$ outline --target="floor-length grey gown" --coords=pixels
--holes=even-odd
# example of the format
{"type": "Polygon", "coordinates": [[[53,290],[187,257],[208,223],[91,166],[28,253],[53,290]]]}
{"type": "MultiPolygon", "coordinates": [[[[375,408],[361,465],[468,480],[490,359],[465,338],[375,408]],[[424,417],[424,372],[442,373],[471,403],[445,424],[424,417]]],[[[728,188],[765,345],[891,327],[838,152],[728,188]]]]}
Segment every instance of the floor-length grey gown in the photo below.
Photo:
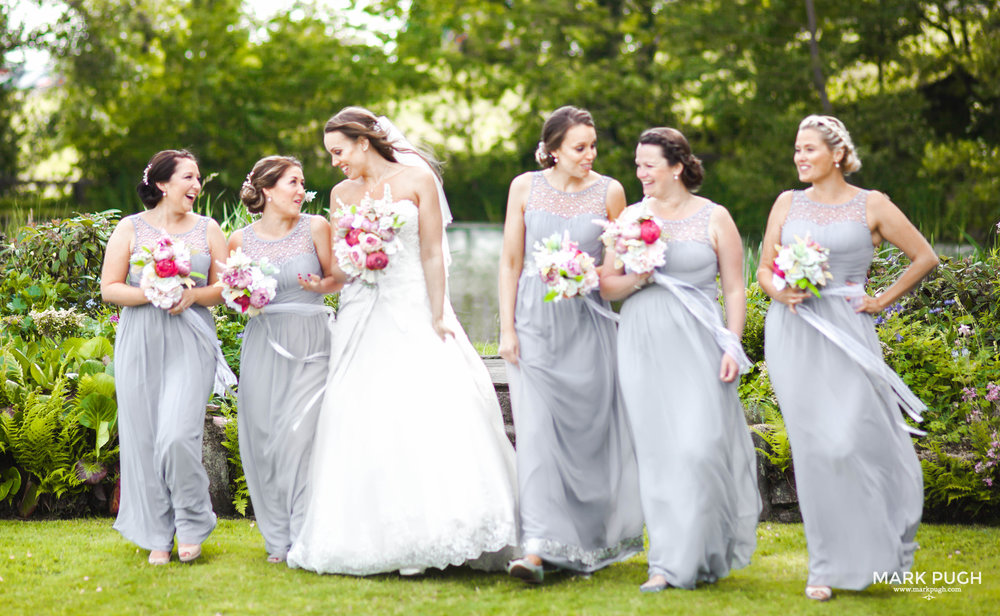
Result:
{"type": "Polygon", "coordinates": [[[284,558],[302,524],[309,495],[309,468],[316,423],[326,383],[330,347],[329,318],[322,295],[303,289],[298,282],[298,276],[323,275],[311,234],[311,215],[303,214],[292,231],[282,239],[266,240],[258,237],[250,224],[243,229],[243,252],[255,260],[265,257],[278,268],[276,294],[260,315],[250,318],[243,335],[238,403],[239,438],[241,457],[257,525],[265,539],[265,547],[270,557],[284,558]]]}
{"type": "Polygon", "coordinates": [[[735,382],[725,383],[718,379],[723,350],[716,344],[712,330],[699,322],[688,303],[705,303],[723,326],[717,299],[718,260],[707,231],[714,204],[706,204],[700,211],[681,221],[659,220],[668,237],[667,262],[656,271],[697,288],[681,295],[653,283],[629,296],[622,306],[618,340],[619,375],[628,413],[632,425],[639,468],[640,489],[649,541],[648,562],[649,575],[663,575],[671,586],[690,589],[698,582],[712,582],[749,563],[756,544],[756,528],[761,507],[756,474],[756,457],[735,382]]]}
{"type": "MultiPolygon", "coordinates": [[[[208,476],[202,464],[202,439],[206,406],[215,381],[215,324],[209,309],[196,304],[176,316],[151,304],[123,307],[116,336],[114,364],[115,368],[120,451],[121,497],[119,512],[114,526],[123,536],[145,549],[171,551],[175,535],[179,543],[201,544],[217,523],[210,501],[208,476]],[[211,333],[211,340],[191,326],[189,319],[201,319],[211,333]]],[[[207,238],[208,218],[201,217],[191,231],[171,236],[185,242],[191,250],[192,271],[202,273],[206,278],[194,278],[196,286],[205,286],[211,260],[207,238]]],[[[124,219],[135,225],[134,255],[144,245],[151,245],[164,234],[135,214],[124,219]]],[[[129,275],[129,285],[138,286],[142,272],[134,268],[129,275]]]]}
{"type": "MultiPolygon", "coordinates": [[[[765,352],[769,373],[787,428],[792,451],[797,490],[809,552],[809,584],[860,590],[872,583],[874,573],[907,571],[911,567],[923,500],[922,472],[910,436],[903,424],[898,395],[847,354],[834,340],[778,302],[773,302],[766,317],[765,352]]],[[[863,285],[874,252],[866,215],[867,191],[861,191],[845,204],[825,205],[810,201],[803,191],[795,191],[781,234],[782,245],[808,236],[829,250],[829,268],[834,277],[821,290],[822,298],[809,297],[800,307],[824,319],[836,329],[835,336],[855,344],[881,361],[881,351],[871,314],[856,313],[847,297],[837,294],[849,284],[863,285]]]]}
{"type": "Polygon", "coordinates": [[[533,247],[540,239],[569,230],[571,239],[600,262],[602,247],[599,237],[602,230],[593,220],[606,220],[606,195],[610,179],[605,177],[576,194],[561,192],[552,187],[541,172],[534,173],[524,215],[526,231],[524,268],[518,284],[515,323],[520,349],[519,365],[507,365],[516,435],[522,550],[558,567],[584,572],[594,571],[642,550],[643,528],[635,458],[616,375],[616,325],[599,314],[581,297],[545,304],[546,288],[533,264],[533,247]]]}

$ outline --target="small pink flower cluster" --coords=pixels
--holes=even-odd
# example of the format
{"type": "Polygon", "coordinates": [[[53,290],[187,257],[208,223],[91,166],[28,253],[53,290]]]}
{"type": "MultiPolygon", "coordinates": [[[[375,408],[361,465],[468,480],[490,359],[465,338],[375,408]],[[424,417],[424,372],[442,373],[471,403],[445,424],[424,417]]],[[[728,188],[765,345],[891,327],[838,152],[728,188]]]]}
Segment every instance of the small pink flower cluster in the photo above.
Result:
{"type": "Polygon", "coordinates": [[[989,487],[993,487],[992,469],[996,468],[1000,462],[1000,438],[996,430],[992,430],[991,441],[984,456],[985,460],[977,462],[974,469],[977,474],[987,474],[983,479],[983,483],[989,487]]]}
{"type": "Polygon", "coordinates": [[[568,229],[562,237],[555,234],[536,243],[534,255],[536,267],[542,280],[550,289],[544,297],[545,302],[558,301],[562,299],[585,295],[599,286],[599,278],[593,257],[579,249],[577,242],[570,241],[568,229]]]}
{"type": "Polygon", "coordinates": [[[397,236],[398,229],[405,223],[394,209],[389,188],[386,184],[385,193],[382,199],[374,200],[367,196],[358,205],[347,205],[341,202],[332,215],[336,220],[334,251],[341,269],[353,279],[358,278],[369,284],[375,284],[380,273],[390,265],[390,256],[396,253],[401,247],[401,242],[397,236]]]}
{"type": "Polygon", "coordinates": [[[222,287],[222,296],[227,306],[238,312],[254,316],[273,299],[276,293],[277,282],[273,275],[280,271],[267,260],[264,256],[255,262],[238,247],[229,254],[230,255],[225,263],[217,262],[220,267],[220,274],[216,286],[222,287]]]}
{"type": "Polygon", "coordinates": [[[146,298],[154,305],[165,310],[173,307],[181,297],[184,289],[194,286],[193,277],[204,278],[204,275],[191,269],[191,253],[185,243],[164,234],[150,246],[142,246],[130,259],[131,264],[142,269],[140,284],[146,298]]]}
{"type": "Polygon", "coordinates": [[[605,229],[600,237],[606,248],[615,252],[615,267],[625,267],[628,272],[647,273],[664,264],[667,245],[666,235],[644,200],[626,208],[615,221],[594,220],[605,229]]]}
{"type": "Polygon", "coordinates": [[[987,391],[985,396],[985,400],[992,402],[1000,400],[1000,386],[995,383],[991,382],[986,385],[987,391]]]}

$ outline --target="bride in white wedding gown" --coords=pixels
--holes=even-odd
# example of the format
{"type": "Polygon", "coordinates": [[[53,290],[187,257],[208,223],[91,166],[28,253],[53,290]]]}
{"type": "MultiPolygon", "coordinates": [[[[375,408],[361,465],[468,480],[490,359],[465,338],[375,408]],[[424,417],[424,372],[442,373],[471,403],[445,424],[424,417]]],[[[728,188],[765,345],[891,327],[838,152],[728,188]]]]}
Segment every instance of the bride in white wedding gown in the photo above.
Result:
{"type": "Polygon", "coordinates": [[[428,569],[464,564],[500,570],[517,542],[515,461],[488,372],[461,328],[446,297],[447,250],[442,230],[450,219],[437,176],[388,121],[360,108],[348,107],[326,124],[324,142],[334,164],[348,176],[331,192],[331,212],[338,203],[358,204],[365,195],[389,199],[404,223],[397,233],[403,244],[374,286],[356,280],[342,292],[336,321],[326,393],[315,436],[310,479],[311,493],[304,524],[287,557],[288,565],[320,572],[360,575],[397,571],[407,576],[428,569]]]}

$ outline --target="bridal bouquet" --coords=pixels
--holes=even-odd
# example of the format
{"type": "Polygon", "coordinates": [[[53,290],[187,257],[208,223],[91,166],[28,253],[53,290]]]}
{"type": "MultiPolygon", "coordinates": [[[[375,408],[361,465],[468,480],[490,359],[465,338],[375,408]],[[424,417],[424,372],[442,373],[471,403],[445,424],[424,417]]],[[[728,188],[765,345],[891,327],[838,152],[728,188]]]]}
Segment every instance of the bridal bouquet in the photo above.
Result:
{"type": "Polygon", "coordinates": [[[254,261],[238,246],[224,263],[216,261],[220,268],[219,280],[214,284],[222,288],[222,296],[226,305],[236,311],[255,317],[276,295],[277,280],[272,276],[280,271],[264,257],[254,261]]]}
{"type": "Polygon", "coordinates": [[[615,250],[616,256],[614,264],[616,268],[625,266],[628,271],[641,274],[649,272],[665,263],[666,235],[645,202],[641,202],[625,209],[615,221],[594,220],[605,229],[600,237],[606,248],[615,250]]]}
{"type": "Polygon", "coordinates": [[[393,202],[387,185],[382,199],[374,200],[366,195],[359,204],[346,205],[338,199],[339,206],[332,215],[337,221],[335,232],[334,253],[342,270],[352,279],[359,278],[366,283],[372,285],[376,283],[382,271],[390,265],[390,257],[400,250],[402,243],[396,233],[405,222],[393,207],[393,202]]]}
{"type": "Polygon", "coordinates": [[[833,278],[832,274],[828,271],[829,267],[828,262],[829,249],[824,248],[809,238],[808,233],[804,239],[797,237],[794,243],[784,246],[775,245],[778,253],[772,265],[772,270],[774,274],[773,283],[779,292],[787,286],[810,290],[817,298],[821,296],[818,287],[825,285],[826,281],[833,278]]]}
{"type": "Polygon", "coordinates": [[[181,297],[184,289],[193,287],[195,283],[193,277],[204,278],[203,274],[191,270],[191,252],[184,242],[164,234],[151,245],[144,245],[131,257],[130,264],[142,269],[140,284],[146,298],[156,307],[167,310],[173,307],[181,297]]]}
{"type": "Polygon", "coordinates": [[[577,242],[569,240],[569,234],[567,230],[561,238],[558,233],[535,243],[534,248],[535,264],[542,280],[549,289],[543,300],[549,302],[586,294],[599,286],[599,279],[593,257],[579,249],[577,242]]]}

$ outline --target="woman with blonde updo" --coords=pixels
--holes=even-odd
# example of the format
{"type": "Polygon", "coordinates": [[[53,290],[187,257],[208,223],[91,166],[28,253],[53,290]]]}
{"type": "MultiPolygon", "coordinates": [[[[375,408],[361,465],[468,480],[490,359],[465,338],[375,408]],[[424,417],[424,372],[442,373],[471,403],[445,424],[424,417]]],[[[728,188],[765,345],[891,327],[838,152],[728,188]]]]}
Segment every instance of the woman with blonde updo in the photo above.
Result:
{"type": "Polygon", "coordinates": [[[519,540],[525,556],[510,563],[509,573],[530,583],[543,582],[545,567],[588,573],[642,551],[642,522],[635,457],[616,375],[616,329],[596,291],[590,297],[544,302],[547,289],[533,262],[534,245],[541,239],[566,233],[599,263],[602,255],[601,228],[593,221],[615,219],[625,207],[625,193],[619,182],[592,170],[597,151],[597,135],[590,112],[567,105],[553,112],[544,124],[536,157],[543,170],[519,175],[510,184],[500,266],[500,355],[506,360],[516,432],[521,531],[519,540]]]}
{"type": "Polygon", "coordinates": [[[330,224],[322,217],[300,211],[307,197],[301,163],[292,156],[267,156],[256,163],[243,185],[239,197],[251,213],[260,215],[256,221],[233,233],[229,240],[229,250],[240,249],[254,261],[265,258],[278,269],[276,294],[257,316],[250,318],[245,329],[241,350],[238,413],[240,453],[257,524],[265,540],[268,562],[282,563],[301,526],[309,496],[308,479],[312,440],[325,386],[330,349],[329,310],[324,306],[323,295],[340,289],[345,278],[332,260],[330,224]]]}
{"type": "Polygon", "coordinates": [[[773,299],[765,323],[765,352],[770,378],[783,415],[791,445],[798,496],[809,552],[809,574],[805,593],[811,600],[830,600],[833,587],[857,590],[869,586],[876,576],[910,570],[923,503],[922,470],[900,408],[918,421],[924,406],[883,360],[872,317],[913,289],[939,262],[929,243],[885,194],[848,184],[845,177],[862,166],[844,124],[834,117],[811,115],[801,121],[796,138],[793,157],[800,181],[812,185],[805,190],[784,191],[775,201],[768,220],[758,274],[759,285],[773,299]],[[784,283],[774,265],[779,247],[808,237],[829,251],[830,278],[817,296],[784,283]],[[896,245],[912,262],[893,284],[872,297],[864,288],[875,247],[885,242],[896,245]]]}

